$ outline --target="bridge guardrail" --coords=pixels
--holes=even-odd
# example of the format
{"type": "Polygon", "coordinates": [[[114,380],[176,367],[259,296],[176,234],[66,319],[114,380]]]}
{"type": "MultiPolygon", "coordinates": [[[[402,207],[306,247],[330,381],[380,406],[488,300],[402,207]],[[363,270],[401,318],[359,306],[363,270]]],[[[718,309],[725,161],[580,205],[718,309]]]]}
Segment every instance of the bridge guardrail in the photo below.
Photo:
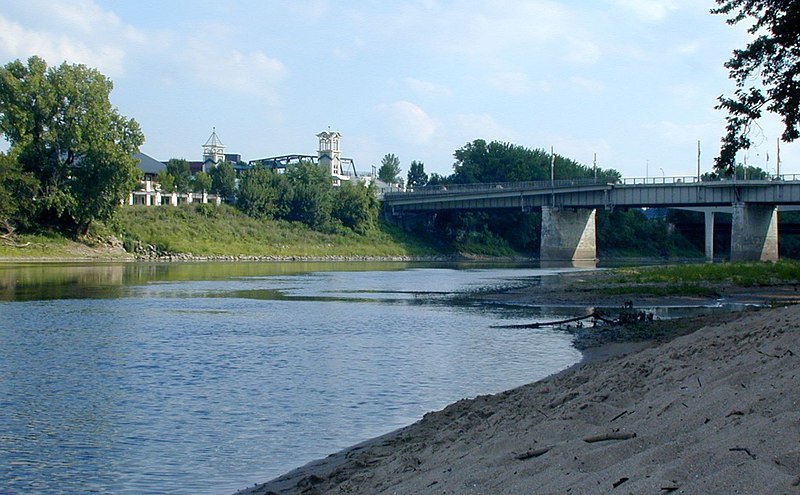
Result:
{"type": "Polygon", "coordinates": [[[404,191],[388,192],[383,194],[384,199],[410,194],[419,195],[436,195],[450,193],[481,192],[496,190],[517,191],[543,190],[596,185],[600,186],[629,185],[656,185],[689,184],[737,181],[762,181],[766,182],[777,181],[800,181],[800,174],[783,174],[779,176],[769,176],[754,179],[742,177],[720,178],[712,179],[706,176],[690,176],[623,178],[617,179],[599,178],[565,179],[517,182],[474,183],[470,184],[445,184],[424,186],[404,191]]]}

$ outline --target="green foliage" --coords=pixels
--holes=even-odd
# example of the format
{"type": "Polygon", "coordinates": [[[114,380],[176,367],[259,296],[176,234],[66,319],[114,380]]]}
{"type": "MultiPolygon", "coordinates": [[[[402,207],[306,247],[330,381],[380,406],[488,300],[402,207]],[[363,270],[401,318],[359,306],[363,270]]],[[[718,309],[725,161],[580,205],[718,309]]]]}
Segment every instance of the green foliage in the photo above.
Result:
{"type": "MultiPolygon", "coordinates": [[[[454,173],[450,178],[453,183],[487,183],[550,180],[553,155],[541,149],[532,150],[516,145],[495,141],[487,144],[484,140],[478,139],[455,151],[454,173]]],[[[553,166],[554,179],[592,178],[594,170],[575,161],[556,154],[553,166]]],[[[608,179],[615,179],[620,177],[619,173],[613,170],[600,170],[596,171],[599,178],[608,179]]]]}
{"type": "Polygon", "coordinates": [[[290,210],[293,197],[293,193],[287,177],[263,166],[258,166],[242,173],[238,192],[237,203],[238,207],[247,214],[255,218],[284,218],[290,210]]]}
{"type": "Polygon", "coordinates": [[[628,268],[616,270],[618,283],[712,283],[729,282],[741,286],[762,286],[777,283],[797,283],[800,279],[800,262],[791,260],[782,260],[775,263],[726,263],[681,265],[662,267],[628,268]]]}
{"type": "Polygon", "coordinates": [[[751,125],[761,117],[764,110],[777,114],[783,118],[784,128],[781,139],[788,143],[800,137],[800,92],[797,87],[800,74],[800,8],[796,1],[778,0],[715,0],[719,6],[711,13],[729,15],[727,22],[732,25],[745,21],[752,22],[747,32],[755,38],[743,49],[735,50],[732,57],[725,65],[737,88],[732,98],[721,95],[717,109],[728,111],[726,133],[722,140],[720,154],[715,160],[715,167],[718,171],[730,174],[735,164],[736,153],[742,149],[748,149],[752,144],[749,134],[751,125]],[[747,87],[755,79],[757,84],[747,87]]]}
{"type": "Polygon", "coordinates": [[[232,165],[226,161],[222,161],[208,173],[210,174],[212,181],[210,191],[224,198],[231,198],[235,196],[236,192],[236,176],[232,165]]]}
{"type": "Polygon", "coordinates": [[[389,153],[384,156],[382,160],[382,164],[378,171],[378,179],[388,184],[399,183],[399,176],[401,171],[399,158],[393,154],[389,153]]]}
{"type": "Polygon", "coordinates": [[[33,56],[24,64],[18,60],[0,68],[0,131],[11,144],[10,155],[19,163],[21,172],[33,187],[32,194],[24,199],[26,207],[15,211],[16,218],[27,223],[57,228],[70,233],[85,232],[92,220],[109,218],[132,189],[139,174],[133,154],[145,140],[137,123],[122,116],[110,105],[109,96],[113,86],[111,81],[94,69],[81,65],[64,64],[50,69],[41,58],[33,56]]]}
{"type": "Polygon", "coordinates": [[[162,194],[172,194],[175,190],[175,177],[171,173],[167,172],[163,172],[158,175],[158,180],[162,194]]]}
{"type": "Polygon", "coordinates": [[[201,171],[194,176],[192,183],[193,190],[196,192],[204,192],[209,191],[212,185],[212,180],[209,174],[201,171]]]}
{"type": "Polygon", "coordinates": [[[395,256],[410,255],[417,256],[437,254],[434,250],[419,241],[392,228],[370,230],[367,234],[359,234],[348,229],[330,233],[316,231],[299,222],[289,222],[265,218],[259,219],[248,216],[238,209],[224,204],[219,206],[197,204],[158,208],[142,206],[125,206],[114,220],[124,244],[132,249],[138,244],[156,246],[166,252],[213,256],[395,256]]]}
{"type": "Polygon", "coordinates": [[[411,188],[420,187],[427,185],[428,181],[428,176],[425,172],[424,168],[424,164],[422,162],[412,161],[407,175],[407,186],[411,188]]]}
{"type": "Polygon", "coordinates": [[[330,228],[333,208],[333,187],[328,172],[324,168],[310,162],[303,162],[287,170],[286,174],[292,189],[291,208],[286,219],[301,222],[314,229],[323,230],[330,228]]]}
{"type": "Polygon", "coordinates": [[[332,216],[344,226],[360,234],[365,234],[377,227],[379,207],[374,185],[367,186],[349,181],[343,181],[341,185],[334,191],[332,216]]]}
{"type": "Polygon", "coordinates": [[[25,207],[25,202],[31,198],[37,182],[32,174],[23,172],[19,163],[6,154],[0,153],[0,231],[10,232],[14,230],[14,221],[18,217],[17,213],[25,207]]]}
{"type": "Polygon", "coordinates": [[[691,254],[697,256],[702,253],[697,250],[677,231],[673,227],[666,216],[648,219],[642,209],[616,209],[612,212],[598,211],[597,220],[597,237],[598,251],[602,254],[612,254],[626,256],[654,256],[662,257],[691,254]]]}
{"type": "Polygon", "coordinates": [[[175,190],[179,193],[188,193],[192,188],[192,179],[190,166],[187,160],[183,159],[178,159],[172,158],[166,164],[166,173],[170,174],[173,178],[174,186],[175,190]]]}

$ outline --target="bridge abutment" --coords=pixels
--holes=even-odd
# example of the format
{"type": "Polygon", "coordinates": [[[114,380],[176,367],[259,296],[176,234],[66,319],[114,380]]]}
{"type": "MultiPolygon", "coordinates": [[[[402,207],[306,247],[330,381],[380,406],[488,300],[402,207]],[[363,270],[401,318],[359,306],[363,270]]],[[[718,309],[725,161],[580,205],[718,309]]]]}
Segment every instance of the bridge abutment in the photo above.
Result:
{"type": "Polygon", "coordinates": [[[777,207],[773,205],[752,204],[744,203],[733,203],[733,209],[731,239],[731,253],[730,258],[731,262],[744,261],[778,261],[778,218],[777,207]]]}
{"type": "Polygon", "coordinates": [[[578,208],[578,209],[542,206],[542,226],[540,246],[540,259],[545,262],[558,261],[593,261],[597,260],[596,237],[596,209],[578,208]]]}

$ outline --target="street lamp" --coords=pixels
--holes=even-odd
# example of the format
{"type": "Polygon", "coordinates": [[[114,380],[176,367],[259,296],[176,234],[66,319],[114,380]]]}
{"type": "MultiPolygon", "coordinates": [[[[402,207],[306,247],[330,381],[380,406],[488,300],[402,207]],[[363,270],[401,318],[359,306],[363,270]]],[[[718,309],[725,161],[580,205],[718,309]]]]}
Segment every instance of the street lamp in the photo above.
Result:
{"type": "Polygon", "coordinates": [[[662,183],[665,183],[665,176],[663,168],[659,167],[660,172],[661,170],[662,176],[662,183]]]}

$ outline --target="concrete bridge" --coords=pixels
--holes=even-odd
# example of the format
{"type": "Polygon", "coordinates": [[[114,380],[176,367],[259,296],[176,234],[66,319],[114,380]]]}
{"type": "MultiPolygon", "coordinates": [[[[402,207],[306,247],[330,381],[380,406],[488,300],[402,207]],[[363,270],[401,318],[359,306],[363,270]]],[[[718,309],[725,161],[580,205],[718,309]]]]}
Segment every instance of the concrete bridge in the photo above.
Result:
{"type": "Polygon", "coordinates": [[[800,175],[782,175],[763,180],[726,180],[698,181],[696,177],[665,177],[641,179],[623,179],[611,182],[602,180],[586,179],[507,183],[431,186],[408,192],[386,193],[383,198],[384,208],[393,215],[454,210],[514,209],[527,212],[537,208],[542,210],[541,260],[547,262],[576,261],[596,261],[596,208],[677,208],[705,212],[705,252],[708,260],[713,260],[713,239],[714,215],[718,212],[732,212],[731,261],[774,261],[778,259],[778,210],[800,209],[800,175]]]}

